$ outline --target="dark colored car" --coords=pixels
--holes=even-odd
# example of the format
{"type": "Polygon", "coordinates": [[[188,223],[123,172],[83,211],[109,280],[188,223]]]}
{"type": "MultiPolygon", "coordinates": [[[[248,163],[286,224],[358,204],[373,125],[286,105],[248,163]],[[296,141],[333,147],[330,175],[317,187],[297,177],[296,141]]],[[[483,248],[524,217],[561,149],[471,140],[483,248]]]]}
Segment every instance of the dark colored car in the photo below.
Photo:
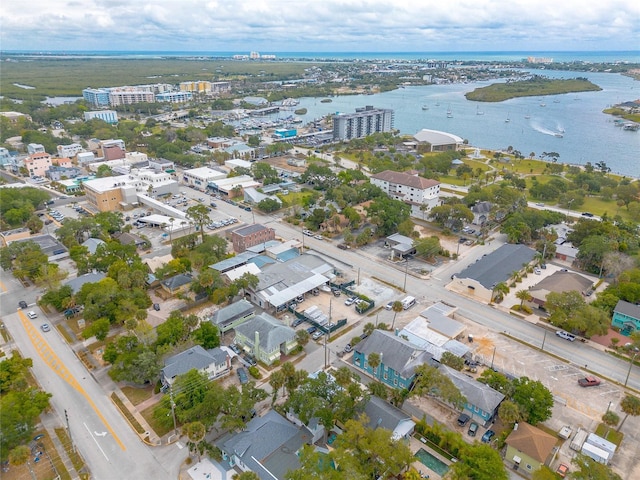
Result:
{"type": "Polygon", "coordinates": [[[256,360],[252,357],[248,355],[246,355],[245,354],[244,359],[250,366],[256,366],[257,364],[256,360]]]}
{"type": "Polygon", "coordinates": [[[468,435],[472,437],[475,437],[478,430],[479,426],[476,422],[471,422],[471,423],[468,430],[468,435]]]}
{"type": "Polygon", "coordinates": [[[160,309],[160,305],[157,303],[155,303],[153,304],[153,308],[155,311],[159,311],[160,309]]]}
{"type": "Polygon", "coordinates": [[[481,439],[482,442],[485,443],[489,443],[495,434],[496,433],[492,430],[487,430],[483,435],[481,439]]]}
{"type": "Polygon", "coordinates": [[[578,380],[578,384],[582,387],[586,387],[597,386],[601,384],[601,381],[597,378],[592,376],[588,376],[578,380]]]}
{"type": "Polygon", "coordinates": [[[24,309],[28,308],[28,303],[27,305],[26,301],[22,300],[23,301],[19,301],[19,308],[24,309]]]}
{"type": "Polygon", "coordinates": [[[241,367],[237,369],[237,373],[239,380],[240,384],[245,384],[249,381],[246,369],[242,367],[241,367]]]}
{"type": "Polygon", "coordinates": [[[310,334],[314,334],[312,333],[316,332],[317,328],[314,326],[307,328],[307,332],[310,334]]]}
{"type": "Polygon", "coordinates": [[[470,418],[467,414],[462,413],[459,417],[458,416],[457,422],[459,426],[463,427],[469,422],[470,418]]]}
{"type": "Polygon", "coordinates": [[[291,327],[295,328],[296,327],[304,322],[304,319],[298,318],[292,322],[291,327]]]}
{"type": "Polygon", "coordinates": [[[234,353],[239,354],[241,353],[241,351],[239,347],[235,344],[230,344],[229,347],[234,353]]]}

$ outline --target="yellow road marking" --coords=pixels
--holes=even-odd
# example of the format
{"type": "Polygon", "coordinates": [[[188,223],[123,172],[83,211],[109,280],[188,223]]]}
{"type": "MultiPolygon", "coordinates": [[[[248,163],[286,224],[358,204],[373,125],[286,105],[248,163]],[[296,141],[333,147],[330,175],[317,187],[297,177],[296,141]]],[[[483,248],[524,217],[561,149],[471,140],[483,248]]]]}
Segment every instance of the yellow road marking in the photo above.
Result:
{"type": "Polygon", "coordinates": [[[2,281],[0,281],[0,290],[2,290],[4,292],[8,291],[8,290],[2,281]]]}
{"type": "Polygon", "coordinates": [[[126,450],[126,448],[88,394],[73,376],[61,360],[51,349],[37,329],[27,318],[25,314],[20,311],[18,312],[24,327],[39,355],[52,370],[81,394],[87,401],[96,413],[107,429],[111,434],[122,450],[126,450]]]}

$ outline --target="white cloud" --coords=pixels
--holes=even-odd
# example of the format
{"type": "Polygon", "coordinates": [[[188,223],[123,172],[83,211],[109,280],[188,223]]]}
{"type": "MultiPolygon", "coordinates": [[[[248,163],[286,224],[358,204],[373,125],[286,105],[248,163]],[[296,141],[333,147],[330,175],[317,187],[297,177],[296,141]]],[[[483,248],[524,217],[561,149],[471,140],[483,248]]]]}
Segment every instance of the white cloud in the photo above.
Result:
{"type": "Polygon", "coordinates": [[[285,51],[425,51],[540,50],[626,50],[639,47],[640,3],[635,0],[610,0],[606,2],[591,0],[326,0],[319,2],[302,2],[298,0],[157,0],[153,2],[142,0],[72,0],[64,3],[48,0],[30,0],[28,9],[20,2],[5,1],[0,4],[0,14],[3,18],[0,40],[4,50],[24,49],[43,50],[118,50],[285,51]]]}

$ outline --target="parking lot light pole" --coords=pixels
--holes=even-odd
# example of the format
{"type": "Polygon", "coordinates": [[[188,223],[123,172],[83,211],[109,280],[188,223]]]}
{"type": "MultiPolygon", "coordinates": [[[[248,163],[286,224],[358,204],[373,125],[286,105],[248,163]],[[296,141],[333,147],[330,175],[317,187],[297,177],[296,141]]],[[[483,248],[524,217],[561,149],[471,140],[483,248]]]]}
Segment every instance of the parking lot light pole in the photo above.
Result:
{"type": "Polygon", "coordinates": [[[639,352],[636,348],[636,351],[632,357],[630,362],[629,367],[624,384],[625,388],[626,387],[628,382],[632,367],[634,364],[635,359],[639,352]]]}
{"type": "Polygon", "coordinates": [[[544,350],[545,341],[546,341],[547,330],[545,328],[544,333],[543,341],[542,343],[541,350],[544,350]]]}

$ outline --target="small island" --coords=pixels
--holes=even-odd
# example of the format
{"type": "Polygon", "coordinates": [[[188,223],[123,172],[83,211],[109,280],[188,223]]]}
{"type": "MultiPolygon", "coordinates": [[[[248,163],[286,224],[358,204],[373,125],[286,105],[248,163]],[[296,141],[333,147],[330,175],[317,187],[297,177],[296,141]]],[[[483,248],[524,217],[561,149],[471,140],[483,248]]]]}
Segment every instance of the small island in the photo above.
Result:
{"type": "Polygon", "coordinates": [[[578,92],[591,91],[598,91],[602,89],[599,86],[594,84],[587,79],[582,77],[571,79],[551,79],[539,76],[535,76],[529,79],[517,81],[512,81],[505,83],[497,83],[484,87],[478,88],[464,95],[468,100],[486,102],[499,102],[513,98],[519,97],[538,96],[555,95],[578,92]]]}

